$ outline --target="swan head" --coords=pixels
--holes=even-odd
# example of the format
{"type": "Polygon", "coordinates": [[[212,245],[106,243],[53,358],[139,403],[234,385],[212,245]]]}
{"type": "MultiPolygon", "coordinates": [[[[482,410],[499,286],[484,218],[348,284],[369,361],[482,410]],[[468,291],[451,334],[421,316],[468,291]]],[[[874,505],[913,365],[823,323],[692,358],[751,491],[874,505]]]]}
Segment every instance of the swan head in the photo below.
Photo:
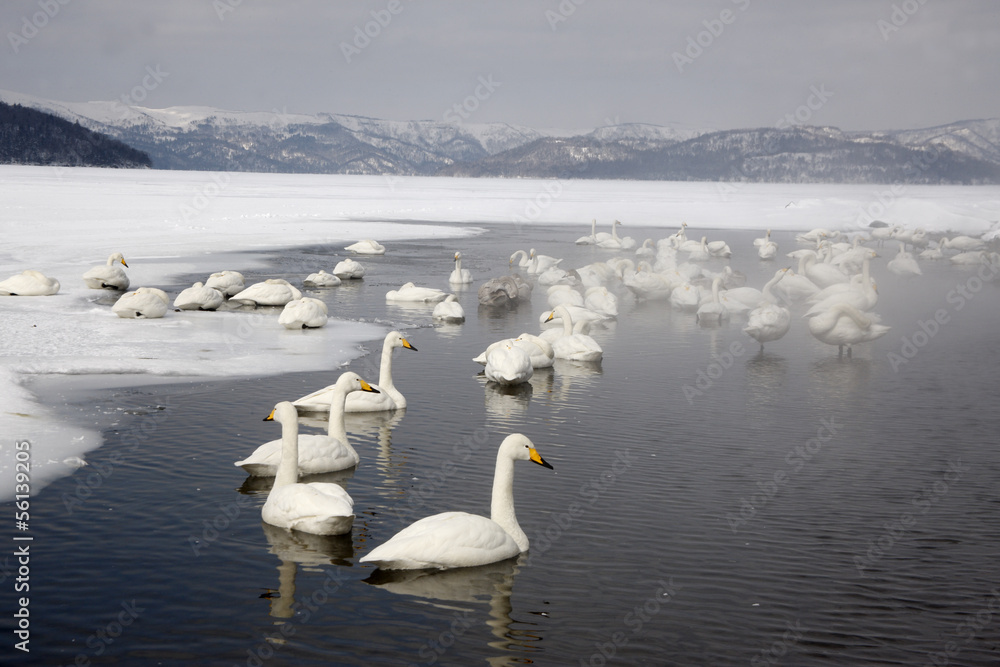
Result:
{"type": "Polygon", "coordinates": [[[108,266],[113,265],[117,263],[120,263],[128,269],[128,266],[124,259],[123,255],[119,252],[116,252],[109,256],[108,262],[108,266]]]}
{"type": "Polygon", "coordinates": [[[282,424],[289,423],[297,423],[298,415],[297,410],[291,402],[283,401],[276,404],[272,410],[262,421],[276,421],[282,424]]]}
{"type": "Polygon", "coordinates": [[[392,331],[386,336],[385,343],[393,347],[401,347],[415,351],[417,350],[399,331],[392,331]]]}
{"type": "Polygon", "coordinates": [[[356,373],[348,371],[341,375],[335,385],[339,389],[349,392],[358,391],[364,391],[374,393],[381,393],[379,390],[374,388],[364,380],[356,373]]]}
{"type": "Polygon", "coordinates": [[[513,460],[529,460],[549,469],[554,469],[552,465],[545,461],[538,452],[531,440],[525,435],[519,433],[515,433],[507,436],[501,444],[498,453],[498,457],[504,457],[513,460]]]}

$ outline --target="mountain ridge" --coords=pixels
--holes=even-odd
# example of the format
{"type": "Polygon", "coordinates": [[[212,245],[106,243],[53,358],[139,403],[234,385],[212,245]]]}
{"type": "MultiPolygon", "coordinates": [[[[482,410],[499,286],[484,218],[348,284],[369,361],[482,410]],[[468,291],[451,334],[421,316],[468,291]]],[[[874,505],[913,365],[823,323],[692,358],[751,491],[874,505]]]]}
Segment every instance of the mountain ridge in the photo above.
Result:
{"type": "Polygon", "coordinates": [[[587,178],[779,182],[922,183],[1000,183],[1000,119],[967,120],[929,128],[906,130],[844,131],[831,127],[799,125],[729,130],[616,122],[587,130],[538,129],[506,123],[475,123],[426,120],[394,121],[349,114],[228,111],[200,105],[152,109],[117,101],[67,103],[0,90],[0,100],[43,110],[112,137],[150,155],[155,168],[199,170],[527,178],[587,178]]]}

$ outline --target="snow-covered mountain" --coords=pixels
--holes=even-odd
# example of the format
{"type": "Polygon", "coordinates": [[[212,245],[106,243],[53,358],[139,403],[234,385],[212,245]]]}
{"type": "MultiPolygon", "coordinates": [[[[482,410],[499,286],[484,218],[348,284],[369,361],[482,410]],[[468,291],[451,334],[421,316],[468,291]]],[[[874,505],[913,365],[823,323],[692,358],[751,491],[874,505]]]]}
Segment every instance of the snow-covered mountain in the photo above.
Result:
{"type": "Polygon", "coordinates": [[[853,132],[810,126],[713,131],[706,128],[613,123],[603,127],[581,130],[537,129],[501,123],[480,124],[434,121],[394,121],[330,113],[298,114],[276,109],[270,112],[238,112],[195,106],[152,109],[114,101],[75,103],[59,102],[1,90],[0,100],[46,111],[117,139],[150,155],[156,168],[199,170],[462,176],[606,178],[682,180],[732,180],[765,182],[1000,183],[1000,119],[969,121],[920,130],[853,132]]]}

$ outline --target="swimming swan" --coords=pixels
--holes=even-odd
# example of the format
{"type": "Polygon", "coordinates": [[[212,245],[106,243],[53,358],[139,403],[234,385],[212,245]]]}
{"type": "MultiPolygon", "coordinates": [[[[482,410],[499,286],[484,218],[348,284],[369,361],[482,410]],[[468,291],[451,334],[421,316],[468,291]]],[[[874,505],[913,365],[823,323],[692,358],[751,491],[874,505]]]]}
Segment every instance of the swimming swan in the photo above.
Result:
{"type": "Polygon", "coordinates": [[[124,271],[116,265],[119,263],[127,268],[129,268],[121,253],[117,252],[110,255],[105,265],[94,267],[83,274],[83,279],[90,289],[110,289],[124,291],[128,289],[130,282],[124,271]]]}
{"type": "Polygon", "coordinates": [[[438,302],[432,312],[432,319],[439,321],[457,323],[465,321],[465,313],[455,294],[449,294],[444,301],[438,302]]]}
{"type": "Polygon", "coordinates": [[[338,263],[333,270],[333,274],[337,277],[342,280],[362,279],[367,272],[363,265],[355,260],[348,258],[338,263]]]}
{"type": "MultiPolygon", "coordinates": [[[[394,350],[398,348],[418,351],[399,331],[391,331],[386,336],[383,343],[378,384],[371,385],[378,393],[358,392],[348,394],[344,408],[344,412],[372,412],[405,408],[407,404],[406,399],[394,384],[392,374],[392,359],[394,350]]],[[[320,389],[293,402],[296,408],[305,412],[324,412],[329,410],[337,385],[335,384],[320,389]]]]}
{"type": "MultiPolygon", "coordinates": [[[[355,391],[378,392],[355,373],[346,371],[338,380],[332,394],[327,435],[307,434],[298,436],[298,474],[303,475],[333,472],[350,468],[358,464],[360,458],[348,441],[344,420],[344,405],[348,394],[355,391]]],[[[235,466],[242,467],[250,476],[263,477],[275,476],[282,456],[282,440],[274,440],[263,444],[244,460],[235,462],[235,466]]]]}
{"type": "Polygon", "coordinates": [[[422,287],[417,286],[412,282],[408,282],[403,285],[397,290],[391,290],[386,293],[386,302],[419,303],[435,303],[447,299],[448,293],[436,288],[422,287]]]}
{"type": "Polygon", "coordinates": [[[37,270],[29,269],[0,282],[0,295],[7,296],[47,296],[57,294],[60,288],[60,282],[53,278],[49,278],[37,270]]]}
{"type": "Polygon", "coordinates": [[[474,282],[471,273],[468,269],[463,269],[461,262],[462,257],[461,252],[455,252],[454,256],[455,266],[449,277],[449,283],[456,284],[468,284],[474,282]]]}
{"type": "Polygon", "coordinates": [[[515,346],[513,339],[505,339],[490,346],[486,353],[485,375],[488,380],[506,386],[520,384],[529,381],[533,374],[533,368],[529,353],[520,347],[515,346]]]}
{"type": "Polygon", "coordinates": [[[563,306],[557,306],[548,316],[546,323],[560,317],[563,322],[563,334],[550,342],[555,358],[573,361],[581,361],[588,362],[601,360],[603,356],[603,350],[592,337],[584,333],[574,333],[574,323],[568,310],[563,306]]]}
{"type": "Polygon", "coordinates": [[[261,510],[262,519],[269,524],[289,530],[296,530],[319,535],[340,535],[351,531],[354,519],[353,500],[341,486],[331,483],[298,483],[298,462],[299,451],[298,416],[293,405],[286,401],[276,405],[265,421],[277,421],[282,425],[281,455],[273,485],[261,510]]]}
{"type": "Polygon", "coordinates": [[[444,569],[485,565],[516,556],[529,548],[528,538],[517,522],[513,498],[513,470],[515,460],[529,460],[552,470],[552,466],[539,455],[531,441],[523,434],[515,433],[506,437],[499,447],[495,468],[490,518],[463,512],[447,512],[423,518],[407,527],[360,559],[359,562],[372,563],[383,569],[444,569]]]}

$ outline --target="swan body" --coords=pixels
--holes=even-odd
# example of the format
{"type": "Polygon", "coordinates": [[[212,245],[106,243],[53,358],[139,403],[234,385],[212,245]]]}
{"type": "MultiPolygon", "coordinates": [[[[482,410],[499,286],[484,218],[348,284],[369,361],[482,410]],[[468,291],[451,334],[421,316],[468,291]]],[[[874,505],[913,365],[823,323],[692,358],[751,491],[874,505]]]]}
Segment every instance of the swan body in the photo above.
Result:
{"type": "Polygon", "coordinates": [[[447,512],[424,518],[410,525],[360,559],[360,562],[373,563],[381,569],[444,569],[484,565],[516,556],[529,548],[529,540],[517,522],[513,499],[513,470],[515,460],[528,460],[550,469],[551,465],[544,461],[528,438],[522,434],[515,433],[506,437],[499,447],[495,467],[490,518],[463,512],[447,512]]]}
{"type": "Polygon", "coordinates": [[[584,307],[590,310],[610,318],[617,318],[618,314],[618,298],[604,286],[598,286],[587,289],[584,295],[584,307]]]}
{"type": "Polygon", "coordinates": [[[432,313],[432,319],[445,322],[459,323],[465,321],[465,313],[455,294],[449,294],[445,300],[437,303],[432,313]]]}
{"type": "MultiPolygon", "coordinates": [[[[353,391],[378,392],[354,372],[345,372],[337,381],[331,394],[327,435],[307,434],[298,436],[298,475],[318,474],[343,470],[356,466],[360,458],[348,441],[343,417],[346,398],[353,391]]],[[[243,468],[249,475],[257,477],[275,476],[282,457],[282,440],[278,439],[262,444],[244,460],[235,462],[236,466],[243,468]]]]}
{"type": "Polygon", "coordinates": [[[105,265],[94,267],[83,274],[83,279],[90,289],[108,289],[124,291],[128,289],[130,282],[124,271],[116,265],[120,264],[129,268],[121,253],[117,252],[110,255],[105,265]]]}
{"type": "Polygon", "coordinates": [[[339,277],[334,274],[328,273],[324,270],[320,270],[319,272],[313,273],[306,277],[303,282],[303,285],[309,287],[332,287],[340,285],[342,281],[339,277]]]}
{"type": "Polygon", "coordinates": [[[328,320],[328,310],[326,304],[321,300],[309,297],[304,297],[287,302],[279,316],[279,323],[287,329],[319,328],[324,326],[328,320]]]}
{"type": "Polygon", "coordinates": [[[547,269],[537,276],[537,284],[545,286],[551,286],[559,284],[568,284],[576,282],[571,273],[556,266],[547,269]]]}
{"type": "Polygon", "coordinates": [[[753,246],[758,249],[764,245],[770,242],[771,229],[766,229],[765,236],[757,238],[753,240],[753,246]]]}
{"type": "Polygon", "coordinates": [[[205,281],[204,286],[218,290],[227,297],[235,295],[244,289],[245,281],[244,277],[240,272],[228,270],[225,270],[220,272],[212,273],[209,278],[205,281]]]}
{"type": "Polygon", "coordinates": [[[758,257],[762,260],[771,260],[778,255],[778,246],[776,242],[768,240],[768,241],[758,247],[758,257]]]}
{"type": "Polygon", "coordinates": [[[887,263],[887,269],[892,273],[899,276],[921,275],[922,272],[917,262],[914,258],[912,254],[906,251],[904,243],[900,243],[899,253],[887,263]]]}
{"type": "Polygon", "coordinates": [[[60,288],[60,282],[53,278],[49,278],[39,271],[29,269],[0,282],[0,295],[7,296],[47,296],[57,294],[60,288]]]}
{"type": "Polygon", "coordinates": [[[149,319],[162,318],[168,310],[169,298],[165,292],[157,288],[141,287],[121,296],[112,307],[112,311],[121,318],[134,319],[149,319]]]}
{"type": "Polygon", "coordinates": [[[972,265],[981,263],[986,256],[985,251],[976,250],[974,251],[968,251],[959,253],[950,257],[949,259],[952,263],[962,265],[972,265]]]}
{"type": "Polygon", "coordinates": [[[253,284],[231,297],[231,300],[245,305],[266,306],[283,306],[291,301],[302,297],[301,292],[284,279],[267,279],[267,280],[253,284]]]}
{"type": "Polygon", "coordinates": [[[473,282],[473,280],[470,270],[462,268],[461,261],[462,256],[460,252],[456,252],[454,255],[455,267],[449,277],[449,283],[456,284],[469,284],[473,282]]]}
{"type": "Polygon", "coordinates": [[[507,339],[491,345],[486,354],[485,375],[487,379],[502,385],[514,385],[526,382],[533,376],[533,368],[529,353],[520,347],[515,346],[513,339],[507,339]]]}
{"type": "Polygon", "coordinates": [[[712,256],[708,248],[707,237],[703,236],[699,244],[688,251],[688,261],[693,262],[697,262],[708,261],[712,256]]]}
{"type": "Polygon", "coordinates": [[[890,327],[876,323],[873,315],[863,313],[849,304],[845,303],[838,303],[822,313],[811,316],[807,316],[809,320],[808,326],[811,334],[820,341],[832,345],[837,345],[842,356],[845,345],[848,351],[848,356],[851,356],[851,347],[855,344],[876,339],[884,335],[889,331],[890,327]]]}
{"type": "Polygon", "coordinates": [[[805,275],[817,288],[822,289],[833,284],[848,282],[849,278],[848,274],[835,265],[825,262],[820,262],[816,252],[809,250],[804,255],[802,261],[805,275]]]}
{"type": "Polygon", "coordinates": [[[352,259],[348,258],[338,263],[333,270],[333,274],[342,280],[351,280],[362,279],[366,273],[365,267],[360,263],[352,259]]]}
{"type": "Polygon", "coordinates": [[[941,259],[945,256],[939,244],[933,247],[929,247],[923,250],[919,253],[918,257],[922,259],[933,260],[941,259]]]}
{"type": "Polygon", "coordinates": [[[982,249],[986,246],[982,240],[967,236],[960,235],[955,236],[950,239],[946,238],[942,238],[940,243],[941,247],[965,252],[982,249]]]}
{"type": "Polygon", "coordinates": [[[359,254],[370,255],[384,255],[386,250],[385,247],[374,240],[370,239],[364,239],[345,247],[345,249],[359,254]]]}
{"type": "Polygon", "coordinates": [[[547,293],[547,303],[551,309],[559,305],[568,305],[582,307],[584,306],[584,295],[572,286],[568,285],[555,285],[548,288],[547,293]]]}
{"type": "Polygon", "coordinates": [[[225,301],[225,296],[218,289],[207,287],[201,282],[196,282],[192,286],[181,291],[174,300],[173,307],[182,310],[194,310],[213,311],[220,307],[225,301]]]}
{"type": "Polygon", "coordinates": [[[791,316],[788,309],[773,303],[765,303],[749,312],[747,325],[742,330],[760,343],[760,349],[764,350],[764,343],[775,341],[781,338],[790,330],[791,316]]]}
{"type": "MultiPolygon", "coordinates": [[[[371,385],[375,392],[348,392],[344,405],[344,412],[373,412],[405,408],[407,404],[406,397],[395,387],[392,372],[392,362],[394,349],[401,348],[418,351],[399,331],[390,331],[384,338],[381,354],[378,384],[371,385]]],[[[296,408],[304,412],[323,412],[330,409],[336,393],[339,389],[337,384],[333,384],[301,397],[293,402],[296,408]]]]}
{"type": "Polygon", "coordinates": [[[447,299],[448,293],[436,288],[422,287],[417,286],[411,282],[403,284],[398,290],[390,290],[386,295],[386,302],[419,303],[435,303],[447,299]]]}
{"type": "Polygon", "coordinates": [[[554,353],[550,341],[542,337],[527,333],[522,333],[515,339],[505,339],[492,344],[482,353],[472,360],[477,363],[486,365],[490,352],[496,347],[508,342],[524,351],[528,354],[533,369],[552,367],[554,358],[554,353]]]}
{"type": "Polygon", "coordinates": [[[478,290],[478,300],[481,305],[492,306],[510,305],[520,301],[529,299],[532,291],[531,286],[521,278],[516,275],[491,278],[483,283],[478,290]]]}
{"type": "Polygon", "coordinates": [[[683,282],[673,288],[670,294],[669,299],[671,306],[676,309],[684,311],[696,311],[700,303],[700,290],[689,282],[683,282]]]}
{"type": "Polygon", "coordinates": [[[288,530],[295,530],[320,535],[340,535],[351,531],[354,519],[353,500],[341,486],[331,483],[298,483],[299,440],[297,411],[290,402],[282,402],[277,404],[265,421],[277,421],[282,425],[281,455],[273,485],[261,510],[262,519],[267,523],[288,530]]]}
{"type": "Polygon", "coordinates": [[[587,334],[574,332],[574,322],[569,310],[564,306],[558,306],[548,315],[546,322],[559,318],[563,321],[563,332],[561,336],[550,342],[555,358],[576,361],[592,362],[601,360],[603,356],[603,350],[595,340],[587,334]]]}

